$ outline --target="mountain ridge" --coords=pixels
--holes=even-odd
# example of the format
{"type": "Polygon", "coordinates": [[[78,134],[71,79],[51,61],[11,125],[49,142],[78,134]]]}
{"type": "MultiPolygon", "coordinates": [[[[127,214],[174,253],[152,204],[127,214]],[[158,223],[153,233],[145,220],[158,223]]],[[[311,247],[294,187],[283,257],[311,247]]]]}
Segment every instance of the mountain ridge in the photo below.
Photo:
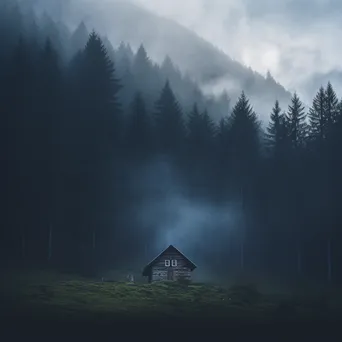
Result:
{"type": "Polygon", "coordinates": [[[275,100],[279,100],[280,104],[285,108],[290,101],[291,93],[272,78],[266,77],[237,61],[233,59],[213,44],[200,36],[190,29],[185,27],[173,20],[153,13],[148,10],[130,2],[117,1],[95,6],[89,2],[85,3],[80,7],[80,1],[69,1],[69,5],[58,12],[63,14],[63,18],[70,26],[75,28],[81,21],[85,22],[88,28],[93,28],[102,34],[106,34],[114,45],[119,45],[121,41],[128,42],[135,50],[143,43],[152,59],[159,63],[168,55],[183,73],[187,73],[193,80],[197,82],[205,94],[220,95],[225,88],[234,103],[243,89],[249,97],[254,107],[263,120],[267,120],[275,100]],[[130,24],[134,22],[134,27],[130,24]]]}

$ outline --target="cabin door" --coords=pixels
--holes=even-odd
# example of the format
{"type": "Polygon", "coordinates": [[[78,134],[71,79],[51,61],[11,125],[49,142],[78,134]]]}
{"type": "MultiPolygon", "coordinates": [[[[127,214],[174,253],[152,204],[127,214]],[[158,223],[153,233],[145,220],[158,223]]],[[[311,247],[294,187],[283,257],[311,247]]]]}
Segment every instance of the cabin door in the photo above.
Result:
{"type": "Polygon", "coordinates": [[[174,271],[172,267],[168,267],[167,280],[169,280],[173,281],[174,279],[174,271]]]}

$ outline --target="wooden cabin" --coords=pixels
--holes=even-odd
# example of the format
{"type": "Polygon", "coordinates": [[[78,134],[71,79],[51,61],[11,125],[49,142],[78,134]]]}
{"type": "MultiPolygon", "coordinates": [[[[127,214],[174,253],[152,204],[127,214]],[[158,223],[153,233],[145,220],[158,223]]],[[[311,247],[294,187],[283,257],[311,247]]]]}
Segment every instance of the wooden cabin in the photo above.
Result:
{"type": "Polygon", "coordinates": [[[191,280],[191,273],[197,266],[189,259],[176,248],[171,245],[163,251],[157,256],[148,264],[145,267],[143,271],[143,276],[148,277],[148,282],[163,281],[169,280],[170,281],[175,281],[181,279],[191,280]]]}

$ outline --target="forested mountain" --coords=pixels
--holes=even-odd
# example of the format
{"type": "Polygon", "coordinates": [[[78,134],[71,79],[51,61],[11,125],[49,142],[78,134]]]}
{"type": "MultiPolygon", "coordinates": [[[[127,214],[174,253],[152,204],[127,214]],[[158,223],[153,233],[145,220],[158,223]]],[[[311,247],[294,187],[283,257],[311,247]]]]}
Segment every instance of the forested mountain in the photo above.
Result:
{"type": "MultiPolygon", "coordinates": [[[[218,97],[226,89],[231,100],[235,102],[243,89],[254,103],[254,107],[264,121],[267,120],[267,109],[272,106],[275,97],[283,107],[289,104],[291,95],[270,75],[262,75],[232,59],[209,42],[204,40],[191,31],[171,20],[160,17],[128,1],[114,0],[107,2],[105,6],[89,1],[73,0],[63,3],[57,0],[46,0],[42,1],[36,0],[37,6],[40,10],[44,9],[58,20],[62,19],[71,27],[77,26],[81,21],[85,21],[88,27],[95,28],[100,34],[105,32],[115,47],[122,41],[129,42],[133,49],[137,50],[142,42],[152,59],[161,64],[166,55],[171,57],[172,61],[179,67],[183,74],[187,73],[200,87],[207,94],[213,94],[218,97]]],[[[176,91],[179,87],[174,87],[176,91]]]]}
{"type": "Polygon", "coordinates": [[[289,108],[282,107],[274,97],[268,127],[264,130],[247,92],[242,91],[236,102],[226,105],[222,119],[216,123],[213,117],[219,117],[214,106],[223,106],[223,102],[208,103],[195,84],[180,73],[168,57],[161,66],[153,63],[143,45],[136,51],[130,49],[129,42],[113,47],[107,39],[94,31],[88,32],[86,25],[81,23],[70,33],[62,23],[56,24],[47,14],[37,18],[27,8],[23,12],[11,1],[2,1],[0,9],[1,50],[0,59],[1,171],[2,206],[0,218],[2,262],[42,265],[93,272],[134,260],[140,265],[149,258],[147,254],[168,242],[185,247],[201,264],[215,271],[243,269],[247,272],[269,273],[289,279],[303,277],[341,282],[342,204],[341,156],[342,105],[330,83],[319,89],[310,108],[305,108],[298,94],[293,94],[289,108]]]}

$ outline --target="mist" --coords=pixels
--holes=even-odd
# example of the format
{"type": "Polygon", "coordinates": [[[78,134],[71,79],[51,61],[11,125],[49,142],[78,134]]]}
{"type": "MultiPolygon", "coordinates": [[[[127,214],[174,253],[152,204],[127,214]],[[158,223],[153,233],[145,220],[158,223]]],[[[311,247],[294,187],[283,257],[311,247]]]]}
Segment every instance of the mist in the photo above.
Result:
{"type": "MultiPolygon", "coordinates": [[[[341,7],[337,1],[319,0],[312,1],[302,0],[297,2],[295,6],[288,0],[278,1],[276,6],[265,2],[259,2],[257,6],[249,0],[240,1],[232,0],[223,2],[219,0],[214,1],[198,0],[189,1],[185,4],[181,2],[131,0],[130,2],[164,18],[169,18],[191,30],[211,43],[233,59],[263,75],[269,70],[276,80],[291,92],[296,91],[308,104],[314,95],[314,91],[317,78],[313,78],[315,73],[321,75],[321,82],[325,82],[329,75],[334,74],[336,85],[340,83],[341,53],[333,38],[342,33],[338,15],[341,11],[341,7]],[[297,20],[299,11],[301,20],[297,20]]],[[[96,7],[93,0],[73,0],[66,2],[32,0],[39,12],[44,8],[58,20],[62,18],[74,27],[82,20],[106,34],[117,44],[127,37],[136,48],[143,40],[154,59],[160,62],[169,52],[161,41],[166,39],[176,48],[177,42],[170,41],[170,36],[163,28],[152,34],[149,32],[137,33],[137,40],[126,28],[122,32],[122,23],[115,16],[115,6],[123,6],[123,0],[106,0],[96,1],[96,7]]],[[[176,62],[187,70],[188,66],[184,58],[178,57],[176,62]]],[[[139,11],[126,8],[123,13],[136,16],[139,11]]],[[[257,108],[261,115],[271,108],[257,108]]],[[[214,83],[213,88],[219,87],[214,83]]],[[[232,82],[229,78],[225,82],[232,82]]],[[[287,98],[285,105],[289,104],[287,98]]]]}
{"type": "MultiPolygon", "coordinates": [[[[341,236],[336,222],[340,222],[340,134],[341,103],[333,85],[329,82],[319,91],[320,67],[312,75],[320,95],[315,100],[323,110],[303,108],[307,101],[297,94],[291,95],[271,72],[264,75],[240,63],[237,57],[231,58],[215,40],[207,41],[205,35],[182,26],[179,19],[168,9],[168,19],[156,6],[157,15],[131,3],[80,1],[58,2],[52,1],[21,2],[22,7],[1,7],[3,48],[0,52],[0,67],[3,113],[3,153],[7,156],[3,182],[10,195],[6,209],[13,221],[3,225],[3,254],[11,263],[44,266],[95,276],[109,270],[125,273],[130,264],[139,276],[143,267],[170,244],[178,248],[198,266],[197,273],[219,281],[239,275],[296,279],[303,276],[319,281],[340,282],[342,272],[330,273],[332,263],[337,271],[341,259],[338,250],[341,236]],[[329,120],[320,125],[322,112],[329,120]]],[[[243,6],[229,2],[231,13],[249,15],[243,6]]],[[[194,6],[193,25],[201,14],[193,1],[185,6],[194,6]]],[[[300,65],[300,58],[293,56],[292,66],[300,65]]],[[[240,41],[251,50],[255,43],[240,41]]],[[[270,51],[267,58],[277,58],[277,53],[270,51]]],[[[208,24],[212,21],[209,10],[208,24]]]]}
{"type": "Polygon", "coordinates": [[[132,211],[136,225],[144,229],[155,232],[154,238],[144,243],[149,253],[151,258],[159,253],[171,244],[185,252],[192,260],[201,264],[202,271],[209,266],[207,261],[212,255],[213,249],[218,253],[226,248],[227,240],[240,232],[241,218],[241,203],[237,201],[224,203],[203,197],[192,195],[185,179],[169,158],[160,156],[144,164],[144,166],[130,172],[130,186],[135,197],[141,199],[136,202],[136,206],[132,211]]]}
{"type": "Polygon", "coordinates": [[[269,69],[274,77],[288,89],[292,91],[296,90],[308,102],[315,93],[310,89],[314,83],[311,75],[317,72],[327,74],[335,70],[341,70],[341,50],[333,38],[340,35],[342,29],[339,18],[342,10],[339,1],[321,0],[302,0],[294,2],[289,0],[280,0],[273,4],[268,1],[260,1],[256,3],[250,0],[236,1],[237,0],[223,1],[198,0],[188,1],[184,4],[180,1],[153,1],[135,0],[135,2],[161,15],[171,18],[195,31],[199,35],[212,42],[230,56],[264,75],[269,69]],[[179,7],[184,9],[184,5],[186,10],[179,11],[179,7]]]}
{"type": "MultiPolygon", "coordinates": [[[[217,37],[211,26],[217,23],[215,27],[220,27],[222,19],[216,20],[217,11],[206,11],[206,2],[187,2],[187,10],[182,12],[185,17],[187,13],[192,13],[191,17],[197,24],[195,26],[187,25],[187,21],[177,17],[177,4],[167,5],[163,2],[151,7],[149,2],[110,0],[103,0],[95,3],[90,0],[75,0],[58,5],[52,1],[53,5],[36,1],[36,7],[40,13],[45,9],[58,21],[62,18],[72,30],[82,21],[87,25],[89,29],[96,27],[99,32],[109,38],[114,47],[118,46],[121,41],[129,42],[133,49],[137,50],[142,42],[146,48],[152,60],[161,64],[166,55],[170,56],[182,73],[188,75],[199,84],[204,94],[211,95],[218,97],[226,90],[234,103],[243,89],[255,101],[254,107],[264,121],[266,121],[276,98],[285,108],[289,105],[291,94],[282,86],[277,81],[281,82],[271,65],[273,52],[266,52],[267,67],[260,68],[256,62],[262,57],[256,56],[252,58],[254,63],[248,63],[234,52],[234,47],[231,43],[229,48],[224,49],[223,34],[220,43],[212,38],[212,34],[217,37]],[[265,77],[269,69],[276,80],[268,87],[265,77]],[[134,22],[134,28],[128,25],[134,22]],[[158,25],[158,31],[153,30],[158,25]],[[260,88],[265,91],[259,92],[260,88]]],[[[229,35],[233,32],[238,36],[242,28],[238,26],[233,28],[227,27],[225,31],[228,40],[250,46],[253,42],[246,42],[239,37],[232,39],[229,35]]],[[[225,11],[235,18],[240,16],[240,6],[235,6],[233,1],[224,5],[225,11]]],[[[226,17],[223,22],[229,22],[231,18],[226,17]]],[[[297,89],[292,87],[292,91],[297,89]]]]}
{"type": "Polygon", "coordinates": [[[1,318],[9,318],[11,331],[23,331],[25,341],[36,322],[37,332],[48,326],[47,341],[64,326],[79,327],[89,338],[88,329],[95,321],[95,337],[108,325],[110,338],[120,337],[115,324],[125,327],[124,338],[136,331],[141,339],[140,323],[153,334],[166,322],[164,331],[187,331],[196,340],[194,333],[214,322],[210,337],[222,321],[227,339],[234,333],[251,332],[254,340],[257,322],[269,333],[270,324],[281,322],[275,341],[294,322],[307,326],[307,319],[316,319],[310,328],[342,317],[342,153],[342,108],[340,50],[332,36],[341,34],[339,18],[341,6],[335,1],[293,1],[211,0],[168,1],[160,0],[0,0],[0,152],[2,163],[0,170],[0,275],[1,318]]]}

